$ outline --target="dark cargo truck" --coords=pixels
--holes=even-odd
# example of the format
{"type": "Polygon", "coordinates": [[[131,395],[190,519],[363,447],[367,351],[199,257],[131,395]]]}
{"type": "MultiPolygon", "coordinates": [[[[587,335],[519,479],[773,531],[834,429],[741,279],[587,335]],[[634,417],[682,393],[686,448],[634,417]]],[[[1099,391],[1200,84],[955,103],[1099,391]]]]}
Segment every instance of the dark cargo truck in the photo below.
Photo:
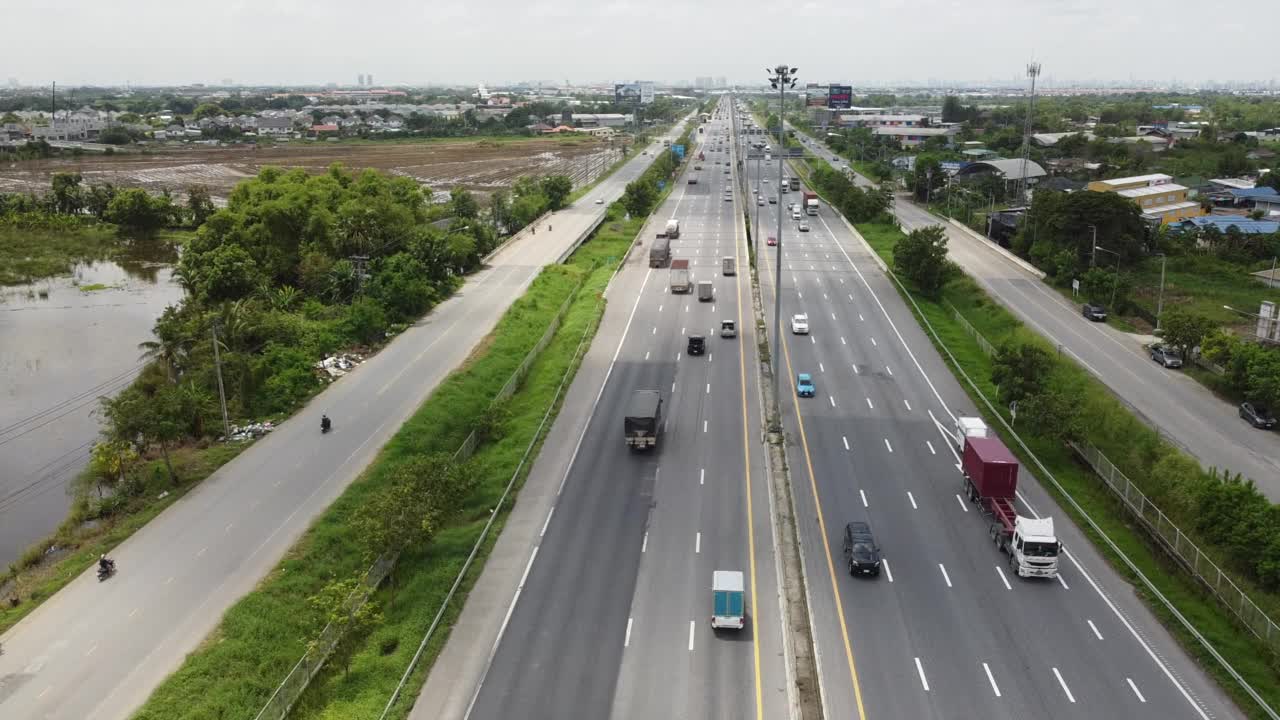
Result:
{"type": "Polygon", "coordinates": [[[657,268],[664,267],[670,258],[670,240],[664,236],[660,236],[656,238],[651,246],[649,258],[651,268],[657,268]]]}
{"type": "Polygon", "coordinates": [[[633,450],[656,449],[658,432],[660,427],[662,402],[659,392],[655,390],[638,390],[633,392],[624,421],[624,432],[627,446],[633,450]]]}

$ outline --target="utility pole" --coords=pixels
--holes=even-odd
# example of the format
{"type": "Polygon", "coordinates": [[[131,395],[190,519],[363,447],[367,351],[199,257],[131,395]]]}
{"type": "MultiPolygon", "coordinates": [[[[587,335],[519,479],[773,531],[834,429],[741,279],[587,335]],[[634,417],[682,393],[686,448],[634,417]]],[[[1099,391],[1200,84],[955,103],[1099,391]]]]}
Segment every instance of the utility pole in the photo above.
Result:
{"type": "Polygon", "coordinates": [[[1162,264],[1161,265],[1161,277],[1156,316],[1156,321],[1154,333],[1158,335],[1161,329],[1160,325],[1163,303],[1163,295],[1165,283],[1165,271],[1167,256],[1161,253],[1162,264]]]}
{"type": "Polygon", "coordinates": [[[224,425],[224,436],[229,440],[231,435],[225,395],[224,383],[220,358],[219,342],[216,333],[216,323],[211,329],[215,359],[215,363],[222,417],[224,425]]]}
{"type": "Polygon", "coordinates": [[[369,259],[368,255],[354,255],[349,258],[353,262],[357,285],[356,294],[362,294],[364,282],[367,277],[365,270],[365,266],[369,259]]]}
{"type": "Polygon", "coordinates": [[[1092,230],[1092,246],[1090,264],[1091,268],[1096,266],[1097,236],[1097,230],[1095,225],[1091,224],[1087,226],[1092,230]]]}
{"type": "MultiPolygon", "coordinates": [[[[781,154],[778,159],[778,181],[779,205],[777,211],[777,261],[775,272],[774,342],[771,355],[773,362],[772,384],[775,407],[775,424],[780,427],[782,403],[779,392],[779,377],[781,373],[780,355],[782,351],[781,328],[781,286],[783,259],[782,207],[780,198],[783,179],[783,162],[781,154]]],[[[779,91],[779,149],[781,152],[785,111],[785,90],[795,87],[797,68],[782,64],[769,71],[771,87],[779,91]]]]}

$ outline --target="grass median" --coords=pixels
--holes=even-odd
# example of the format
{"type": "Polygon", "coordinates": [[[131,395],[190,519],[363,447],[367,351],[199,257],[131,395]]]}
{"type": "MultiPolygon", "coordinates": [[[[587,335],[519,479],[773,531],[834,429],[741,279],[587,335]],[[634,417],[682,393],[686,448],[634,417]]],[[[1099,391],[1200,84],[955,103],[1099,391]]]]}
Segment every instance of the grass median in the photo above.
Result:
{"type": "MultiPolygon", "coordinates": [[[[1068,493],[1124,553],[1265,700],[1274,707],[1280,704],[1280,677],[1273,652],[1234,619],[1201,586],[1162,552],[1096,475],[1062,442],[1019,429],[1022,438],[1068,493]]],[[[937,302],[912,291],[908,303],[918,320],[926,320],[938,335],[929,337],[954,373],[955,367],[940,345],[940,341],[988,399],[998,394],[991,380],[992,360],[953,315],[952,306],[993,345],[1012,340],[1048,344],[992,299],[970,277],[962,275],[950,281],[937,302]]],[[[1074,364],[1067,364],[1077,397],[1090,406],[1089,412],[1103,419],[1089,438],[1121,467],[1134,464],[1146,450],[1146,429],[1096,379],[1074,364]]],[[[1119,574],[1131,582],[1136,593],[1185,648],[1251,718],[1269,717],[1167,609],[1157,600],[1048,482],[1042,484],[1119,574]]],[[[903,235],[895,225],[868,223],[856,226],[878,255],[892,268],[894,243],[903,235]]],[[[972,387],[961,380],[962,386],[992,426],[998,425],[972,387]]],[[[1253,598],[1261,604],[1264,599],[1259,592],[1253,598]]],[[[1021,449],[1010,446],[1021,457],[1021,449]]]]}
{"type": "MultiPolygon", "coordinates": [[[[294,711],[295,718],[377,718],[521,459],[562,379],[576,371],[578,345],[593,334],[605,307],[602,295],[615,266],[636,236],[644,219],[623,220],[621,207],[614,205],[601,229],[563,265],[545,269],[461,368],[450,375],[403,426],[362,476],[319,518],[262,584],[228,610],[220,625],[154,693],[135,718],[253,718],[316,635],[316,619],[307,600],[334,577],[350,577],[368,565],[353,522],[356,510],[381,488],[395,469],[418,457],[456,450],[468,433],[487,419],[491,399],[537,342],[567,297],[582,283],[560,327],[512,398],[501,405],[497,427],[467,465],[479,482],[459,513],[425,546],[402,555],[394,587],[383,586],[375,596],[384,620],[362,639],[345,673],[342,667],[325,667],[294,711]]],[[[493,532],[445,616],[443,630],[437,633],[417,669],[410,688],[417,688],[444,643],[497,533],[493,532]]],[[[411,689],[394,716],[404,717],[417,690],[411,689]]],[[[499,509],[498,531],[512,500],[499,509]]]]}

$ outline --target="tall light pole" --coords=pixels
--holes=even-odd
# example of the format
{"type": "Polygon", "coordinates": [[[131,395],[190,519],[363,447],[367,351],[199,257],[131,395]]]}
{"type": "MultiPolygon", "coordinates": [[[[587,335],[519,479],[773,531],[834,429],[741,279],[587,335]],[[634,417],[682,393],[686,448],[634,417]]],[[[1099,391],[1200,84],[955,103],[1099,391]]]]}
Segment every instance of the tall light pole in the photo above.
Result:
{"type": "Polygon", "coordinates": [[[1090,263],[1090,267],[1094,267],[1096,264],[1097,236],[1097,229],[1095,225],[1091,224],[1087,225],[1092,231],[1092,246],[1090,263]]]}
{"type": "Polygon", "coordinates": [[[1118,289],[1121,255],[1117,252],[1095,244],[1094,251],[1101,250],[1115,255],[1117,259],[1116,264],[1115,275],[1113,285],[1113,290],[1109,307],[1111,312],[1115,313],[1115,305],[1118,289]]]}
{"type": "MultiPolygon", "coordinates": [[[[780,426],[782,401],[779,392],[779,377],[781,373],[781,364],[779,358],[781,351],[781,282],[783,259],[782,207],[780,200],[777,210],[778,219],[777,228],[777,246],[775,278],[774,339],[772,356],[773,362],[773,395],[777,410],[775,423],[780,426]]],[[[771,87],[779,92],[779,149],[782,150],[782,142],[785,112],[785,91],[795,86],[798,68],[779,65],[771,70],[765,69],[769,76],[771,87]]],[[[780,155],[778,162],[778,192],[780,196],[783,179],[783,163],[780,155]]]]}

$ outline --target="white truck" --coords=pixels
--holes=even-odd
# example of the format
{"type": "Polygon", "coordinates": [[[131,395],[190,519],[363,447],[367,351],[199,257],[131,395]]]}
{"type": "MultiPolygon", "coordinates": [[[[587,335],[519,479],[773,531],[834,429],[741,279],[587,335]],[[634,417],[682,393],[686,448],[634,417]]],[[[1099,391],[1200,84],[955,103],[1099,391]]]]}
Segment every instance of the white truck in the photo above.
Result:
{"type": "Polygon", "coordinates": [[[678,239],[680,234],[680,227],[679,220],[674,218],[668,220],[665,226],[665,237],[672,239],[678,239]]]}
{"type": "Polygon", "coordinates": [[[955,435],[957,450],[963,450],[965,437],[975,437],[984,438],[992,436],[989,428],[981,418],[965,416],[957,416],[955,423],[955,435]]]}

